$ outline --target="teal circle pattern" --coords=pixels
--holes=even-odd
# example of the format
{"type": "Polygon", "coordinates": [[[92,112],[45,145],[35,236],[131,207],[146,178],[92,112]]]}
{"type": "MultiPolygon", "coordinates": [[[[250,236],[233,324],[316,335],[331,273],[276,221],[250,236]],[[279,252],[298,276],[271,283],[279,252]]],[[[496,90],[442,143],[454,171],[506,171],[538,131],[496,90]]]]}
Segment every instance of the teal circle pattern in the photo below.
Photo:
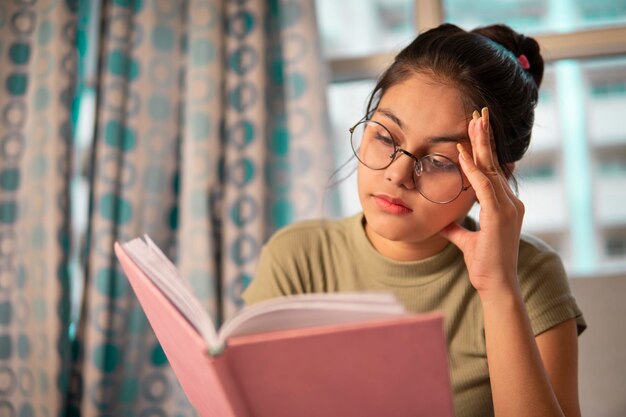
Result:
{"type": "Polygon", "coordinates": [[[287,90],[287,99],[292,100],[296,100],[302,97],[305,93],[307,89],[307,82],[306,78],[303,74],[299,73],[291,73],[286,76],[285,83],[289,88],[287,90]]]}
{"type": "Polygon", "coordinates": [[[121,383],[120,396],[119,398],[122,403],[132,404],[137,399],[139,392],[139,381],[135,378],[126,377],[121,383]]]}
{"type": "Polygon", "coordinates": [[[190,211],[194,219],[200,219],[205,218],[208,212],[208,199],[206,196],[204,191],[200,190],[194,190],[190,196],[189,201],[190,211]]]}
{"type": "Polygon", "coordinates": [[[228,174],[228,182],[238,187],[243,187],[250,183],[254,179],[256,166],[252,160],[247,158],[242,158],[234,163],[230,168],[228,174]]]}
{"type": "Polygon", "coordinates": [[[243,76],[250,71],[256,67],[258,63],[258,55],[255,49],[248,45],[244,45],[239,48],[233,52],[230,56],[228,60],[230,69],[239,75],[243,76]]]}
{"type": "Polygon", "coordinates": [[[211,41],[202,39],[195,39],[190,42],[189,50],[191,61],[192,66],[197,67],[202,67],[207,65],[213,62],[215,58],[216,54],[215,46],[211,41]]]}
{"type": "Polygon", "coordinates": [[[18,218],[18,204],[14,201],[6,201],[4,202],[0,202],[0,223],[8,224],[12,224],[16,222],[18,218]]]}
{"type": "Polygon", "coordinates": [[[48,172],[48,159],[44,154],[40,154],[35,156],[34,155],[31,165],[30,169],[30,173],[33,178],[40,179],[44,178],[48,172]]]}
{"type": "Polygon", "coordinates": [[[259,244],[255,238],[246,234],[242,234],[235,239],[230,248],[230,258],[237,266],[242,266],[256,259],[259,251],[259,244]]]}
{"type": "Polygon", "coordinates": [[[92,360],[95,367],[105,373],[110,373],[116,370],[121,361],[121,353],[119,347],[112,343],[103,343],[94,349],[92,360]]]}
{"type": "Polygon", "coordinates": [[[296,25],[300,20],[303,13],[302,9],[299,3],[292,0],[282,1],[281,0],[280,5],[281,25],[283,26],[283,30],[289,27],[296,25]]]}
{"type": "Polygon", "coordinates": [[[46,86],[40,86],[35,93],[35,103],[34,107],[36,111],[40,112],[48,108],[51,100],[51,96],[49,88],[46,86]]]}
{"type": "Polygon", "coordinates": [[[272,216],[273,224],[280,228],[285,226],[293,222],[294,218],[295,210],[294,206],[292,202],[286,199],[280,199],[274,203],[272,210],[272,216]]]}
{"type": "Polygon", "coordinates": [[[166,185],[167,181],[166,175],[162,168],[158,166],[147,166],[144,172],[143,179],[143,185],[146,190],[154,193],[158,193],[164,190],[166,185]]]}
{"type": "Polygon", "coordinates": [[[191,132],[191,137],[196,141],[202,141],[207,140],[212,131],[212,127],[211,120],[206,114],[202,113],[195,113],[189,116],[189,121],[191,132]]]}
{"type": "Polygon", "coordinates": [[[13,314],[13,310],[12,303],[9,301],[2,301],[4,302],[0,302],[0,325],[7,326],[11,324],[12,322],[13,314]]]}
{"type": "Polygon", "coordinates": [[[20,129],[24,127],[27,117],[27,111],[25,102],[21,101],[14,101],[7,104],[2,113],[2,121],[5,128],[13,128],[20,129]]]}
{"type": "Polygon", "coordinates": [[[166,356],[160,344],[158,343],[157,343],[152,350],[150,357],[151,361],[151,364],[157,367],[161,367],[166,364],[168,363],[167,357],[166,356]]]}
{"type": "Polygon", "coordinates": [[[25,360],[29,358],[31,353],[31,346],[29,338],[25,335],[21,333],[18,337],[17,342],[17,349],[18,355],[20,359],[25,360]]]}
{"type": "Polygon", "coordinates": [[[235,145],[238,149],[242,150],[254,141],[255,137],[255,126],[251,121],[247,120],[241,120],[236,123],[227,130],[227,139],[229,144],[235,145]]]}
{"type": "Polygon", "coordinates": [[[243,298],[242,300],[241,295],[253,279],[251,275],[243,273],[239,273],[229,284],[228,291],[227,291],[229,299],[238,307],[242,307],[244,303],[243,298]]]}
{"type": "Polygon", "coordinates": [[[148,325],[147,319],[144,312],[140,306],[134,306],[131,310],[128,316],[128,330],[133,334],[139,334],[143,333],[146,329],[148,325]]]}
{"type": "Polygon", "coordinates": [[[46,300],[42,297],[35,297],[32,301],[31,306],[31,310],[34,318],[37,322],[42,323],[48,318],[48,304],[46,300]]]}
{"type": "Polygon", "coordinates": [[[22,96],[26,93],[28,86],[28,77],[26,74],[18,73],[13,73],[7,78],[6,82],[6,86],[7,90],[11,95],[16,96],[22,96]]]}
{"type": "Polygon", "coordinates": [[[12,340],[10,336],[11,335],[2,334],[4,335],[0,335],[0,360],[7,360],[11,358],[13,353],[13,349],[12,340]]]}
{"type": "Polygon", "coordinates": [[[130,57],[121,50],[114,50],[109,54],[108,61],[108,66],[109,72],[117,76],[123,77],[130,81],[136,80],[140,74],[140,64],[135,58],[130,57]]]}
{"type": "Polygon", "coordinates": [[[92,327],[95,330],[108,340],[119,338],[126,333],[127,319],[127,310],[114,302],[105,302],[97,305],[93,310],[91,315],[92,327]]]}
{"type": "Polygon", "coordinates": [[[127,200],[115,194],[108,193],[102,196],[99,207],[101,215],[105,218],[123,225],[128,223],[132,217],[133,211],[131,203],[127,200]]]}
{"type": "Polygon", "coordinates": [[[143,6],[143,0],[114,0],[113,2],[114,4],[128,9],[134,12],[140,12],[143,6]]]}
{"type": "Polygon", "coordinates": [[[31,49],[29,44],[25,43],[13,43],[9,48],[9,56],[14,65],[25,65],[29,62],[31,54],[31,49]]]}
{"type": "Polygon", "coordinates": [[[126,126],[115,120],[111,120],[105,125],[104,134],[105,141],[109,146],[120,149],[122,151],[127,152],[134,149],[136,145],[136,136],[134,130],[126,126]]]}
{"type": "Polygon", "coordinates": [[[19,265],[17,268],[16,276],[16,280],[18,288],[22,290],[26,287],[28,281],[27,278],[27,271],[24,265],[19,265]]]}
{"type": "Polygon", "coordinates": [[[229,92],[228,99],[229,105],[239,112],[242,113],[249,109],[256,104],[258,97],[258,91],[255,85],[249,82],[245,81],[236,86],[229,92]]]}
{"type": "Polygon", "coordinates": [[[39,23],[39,26],[37,36],[37,42],[39,46],[44,46],[48,44],[51,40],[53,35],[53,27],[52,23],[48,20],[44,20],[39,23]]]}
{"type": "Polygon", "coordinates": [[[154,94],[149,97],[147,106],[149,115],[151,116],[153,120],[164,120],[168,119],[171,115],[171,107],[169,98],[162,94],[154,94]]]}
{"type": "Polygon", "coordinates": [[[227,21],[227,30],[228,34],[233,36],[239,39],[245,38],[253,29],[255,25],[255,17],[251,12],[244,10],[241,11],[236,13],[229,17],[227,21]]]}
{"type": "Polygon", "coordinates": [[[112,299],[118,299],[127,295],[130,289],[125,275],[116,269],[106,267],[108,268],[103,268],[98,271],[95,278],[95,286],[100,293],[112,299]]]}
{"type": "Polygon", "coordinates": [[[152,42],[155,47],[159,50],[164,52],[168,52],[172,51],[175,45],[175,35],[169,27],[161,25],[154,26],[152,33],[152,42]]]}
{"type": "Polygon", "coordinates": [[[148,70],[148,76],[150,80],[153,84],[157,86],[168,87],[173,83],[175,76],[174,69],[167,57],[155,57],[150,63],[148,70]]]}
{"type": "Polygon", "coordinates": [[[47,232],[45,228],[42,224],[38,224],[33,227],[31,234],[31,245],[33,249],[37,250],[41,250],[46,246],[47,238],[47,232]]]}
{"type": "Polygon", "coordinates": [[[253,221],[258,217],[259,211],[258,205],[255,199],[252,196],[244,195],[239,197],[231,207],[230,214],[231,221],[238,227],[243,227],[253,221]]]}
{"type": "Polygon", "coordinates": [[[0,187],[5,191],[12,192],[16,191],[19,187],[20,181],[20,171],[17,169],[7,169],[0,171],[0,187]]]}
{"type": "Polygon", "coordinates": [[[165,376],[159,373],[154,373],[145,378],[141,383],[142,393],[149,401],[157,403],[163,402],[171,395],[171,385],[165,376]]]}
{"type": "Polygon", "coordinates": [[[273,131],[271,145],[272,143],[272,150],[275,155],[282,156],[287,156],[289,152],[290,136],[289,131],[285,126],[280,126],[273,131]]]}

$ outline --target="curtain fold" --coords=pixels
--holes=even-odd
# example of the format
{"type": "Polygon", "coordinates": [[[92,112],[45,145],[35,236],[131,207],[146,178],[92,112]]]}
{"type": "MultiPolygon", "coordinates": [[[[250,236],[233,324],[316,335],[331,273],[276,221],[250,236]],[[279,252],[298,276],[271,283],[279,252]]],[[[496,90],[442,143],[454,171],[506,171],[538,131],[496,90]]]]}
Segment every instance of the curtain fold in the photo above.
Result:
{"type": "Polygon", "coordinates": [[[147,232],[177,264],[183,275],[189,278],[195,293],[216,324],[233,315],[242,305],[240,294],[252,278],[261,246],[274,230],[295,220],[326,215],[323,205],[324,186],[332,168],[325,101],[324,71],[318,45],[313,2],[307,0],[237,1],[183,0],[157,1],[103,0],[100,13],[102,29],[97,46],[99,54],[95,137],[93,146],[91,196],[86,255],[85,289],[70,386],[68,415],[195,416],[170,369],[168,363],[114,257],[112,245],[147,232]]]}
{"type": "Polygon", "coordinates": [[[0,5],[0,51],[2,58],[0,65],[0,416],[57,416],[64,408],[63,401],[68,384],[70,300],[68,265],[70,241],[69,197],[72,136],[70,112],[73,101],[76,56],[74,48],[75,6],[69,2],[3,1],[0,5]]]}

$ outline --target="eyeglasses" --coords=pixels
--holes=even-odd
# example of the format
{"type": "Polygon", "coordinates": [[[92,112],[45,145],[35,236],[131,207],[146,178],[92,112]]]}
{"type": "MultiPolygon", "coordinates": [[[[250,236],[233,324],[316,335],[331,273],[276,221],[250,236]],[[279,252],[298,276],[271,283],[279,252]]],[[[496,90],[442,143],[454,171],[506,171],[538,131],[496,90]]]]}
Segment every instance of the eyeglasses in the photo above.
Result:
{"type": "Polygon", "coordinates": [[[398,155],[403,154],[408,156],[414,160],[414,165],[412,178],[417,191],[429,201],[440,204],[448,203],[456,199],[461,193],[470,187],[463,184],[463,177],[458,165],[446,156],[438,154],[431,154],[419,158],[398,146],[387,128],[378,122],[366,119],[360,121],[350,129],[352,150],[359,161],[365,166],[374,170],[383,170],[391,165],[398,155]]]}

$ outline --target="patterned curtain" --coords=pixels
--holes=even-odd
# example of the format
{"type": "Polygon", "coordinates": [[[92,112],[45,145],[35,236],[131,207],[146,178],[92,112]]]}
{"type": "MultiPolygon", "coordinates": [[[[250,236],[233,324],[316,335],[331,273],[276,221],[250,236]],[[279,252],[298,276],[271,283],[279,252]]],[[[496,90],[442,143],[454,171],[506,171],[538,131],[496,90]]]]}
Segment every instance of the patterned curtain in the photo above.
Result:
{"type": "Polygon", "coordinates": [[[76,62],[74,49],[75,5],[64,1],[56,2],[17,0],[0,2],[0,332],[0,416],[57,416],[63,409],[63,400],[68,381],[69,347],[68,331],[70,310],[68,265],[69,251],[69,170],[71,159],[71,127],[70,110],[74,94],[73,89],[76,62]]]}
{"type": "Polygon", "coordinates": [[[76,346],[68,415],[99,416],[195,416],[175,380],[164,355],[113,256],[112,243],[147,233],[173,258],[214,320],[219,323],[241,308],[240,294],[252,278],[261,245],[274,230],[299,218],[324,216],[324,186],[331,170],[325,100],[325,89],[312,0],[254,0],[246,1],[174,0],[164,1],[103,0],[100,11],[102,29],[98,47],[96,126],[91,164],[91,204],[86,252],[85,290],[76,346]]]}

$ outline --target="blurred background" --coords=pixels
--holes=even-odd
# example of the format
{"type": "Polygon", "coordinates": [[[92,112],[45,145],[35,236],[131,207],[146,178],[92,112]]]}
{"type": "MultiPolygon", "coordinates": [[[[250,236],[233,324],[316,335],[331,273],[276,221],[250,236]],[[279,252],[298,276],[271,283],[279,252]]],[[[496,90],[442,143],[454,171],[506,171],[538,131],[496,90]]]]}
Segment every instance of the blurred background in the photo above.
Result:
{"type": "Polygon", "coordinates": [[[0,416],[195,416],[170,369],[165,356],[113,255],[113,243],[148,233],[174,261],[213,320],[219,324],[242,308],[241,293],[253,278],[260,247],[275,230],[302,218],[347,216],[359,210],[354,173],[340,167],[351,158],[348,128],[363,116],[366,100],[378,77],[398,51],[422,31],[448,21],[467,29],[502,22],[539,40],[546,63],[531,148],[517,168],[520,196],[527,206],[524,230],[542,238],[561,254],[589,328],[580,339],[580,380],[583,415],[598,417],[626,416],[623,377],[626,372],[626,328],[621,322],[626,306],[626,143],[626,0],[0,0],[0,416]],[[329,181],[346,178],[329,188],[329,181]]]}

